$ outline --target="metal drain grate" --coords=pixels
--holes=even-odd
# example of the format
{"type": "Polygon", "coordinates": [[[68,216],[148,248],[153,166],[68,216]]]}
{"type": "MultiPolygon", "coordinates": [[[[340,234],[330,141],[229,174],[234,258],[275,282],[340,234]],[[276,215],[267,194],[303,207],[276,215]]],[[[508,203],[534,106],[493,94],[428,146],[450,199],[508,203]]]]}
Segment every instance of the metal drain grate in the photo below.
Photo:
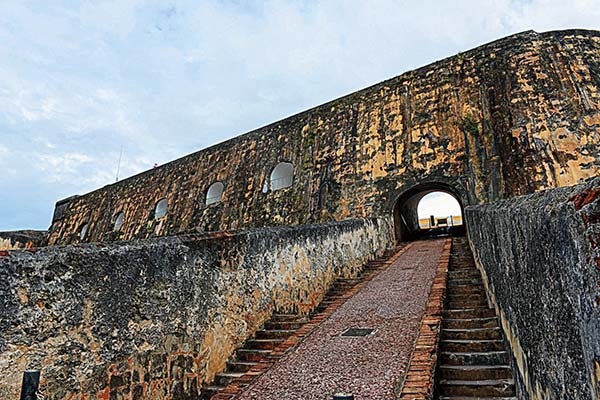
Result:
{"type": "Polygon", "coordinates": [[[375,329],[369,328],[349,328],[340,335],[340,336],[345,337],[364,337],[373,335],[376,331],[375,329]]]}

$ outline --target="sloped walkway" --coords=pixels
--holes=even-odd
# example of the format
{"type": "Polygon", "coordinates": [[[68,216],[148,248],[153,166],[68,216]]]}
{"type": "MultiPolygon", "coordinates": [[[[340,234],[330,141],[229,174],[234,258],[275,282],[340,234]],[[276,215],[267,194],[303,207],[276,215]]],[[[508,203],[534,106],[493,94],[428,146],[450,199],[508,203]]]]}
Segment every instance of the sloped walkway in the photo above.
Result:
{"type": "Polygon", "coordinates": [[[254,381],[237,399],[281,399],[316,400],[331,399],[334,393],[340,392],[353,393],[356,399],[393,399],[409,361],[444,243],[444,240],[431,240],[416,243],[376,277],[365,285],[360,291],[343,304],[307,338],[266,373],[254,381]],[[376,330],[372,335],[364,337],[345,337],[339,336],[349,328],[370,328],[376,330]]]}

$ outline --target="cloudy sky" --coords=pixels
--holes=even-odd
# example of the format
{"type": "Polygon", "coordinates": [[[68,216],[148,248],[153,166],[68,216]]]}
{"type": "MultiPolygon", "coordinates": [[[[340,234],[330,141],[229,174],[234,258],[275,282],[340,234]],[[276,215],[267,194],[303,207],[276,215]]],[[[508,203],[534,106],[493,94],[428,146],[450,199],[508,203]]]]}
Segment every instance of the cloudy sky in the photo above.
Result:
{"type": "Polygon", "coordinates": [[[417,209],[418,217],[419,219],[428,218],[432,215],[438,217],[461,216],[461,210],[459,202],[452,195],[442,192],[434,192],[424,196],[419,203],[417,209]]]}
{"type": "Polygon", "coordinates": [[[120,177],[125,177],[237,135],[414,68],[507,35],[529,29],[540,31],[569,28],[600,29],[600,7],[597,0],[529,0],[402,1],[384,0],[268,1],[150,1],[124,0],[106,1],[0,0],[0,230],[48,227],[56,200],[114,182],[121,146],[123,150],[120,177]]]}

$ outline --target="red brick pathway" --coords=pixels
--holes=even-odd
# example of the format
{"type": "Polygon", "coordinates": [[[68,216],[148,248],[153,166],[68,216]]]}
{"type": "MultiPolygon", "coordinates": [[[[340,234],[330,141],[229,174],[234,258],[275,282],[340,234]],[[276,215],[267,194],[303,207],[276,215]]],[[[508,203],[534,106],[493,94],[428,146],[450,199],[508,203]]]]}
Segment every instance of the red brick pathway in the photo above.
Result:
{"type": "Polygon", "coordinates": [[[354,393],[355,399],[393,399],[406,369],[410,358],[445,240],[417,242],[375,278],[369,282],[319,326],[308,337],[267,372],[255,380],[237,399],[319,399],[329,399],[338,391],[354,393]],[[349,328],[375,328],[375,333],[368,337],[350,338],[339,335],[349,328]]]}

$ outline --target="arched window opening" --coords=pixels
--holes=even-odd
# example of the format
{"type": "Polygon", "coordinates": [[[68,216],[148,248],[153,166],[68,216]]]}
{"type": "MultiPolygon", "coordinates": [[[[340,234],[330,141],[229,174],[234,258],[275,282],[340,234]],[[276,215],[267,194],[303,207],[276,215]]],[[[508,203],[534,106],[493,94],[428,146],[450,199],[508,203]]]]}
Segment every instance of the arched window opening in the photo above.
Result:
{"type": "Polygon", "coordinates": [[[122,228],[124,219],[124,213],[122,212],[120,212],[115,215],[114,220],[113,231],[118,231],[122,228]]]}
{"type": "Polygon", "coordinates": [[[163,198],[157,202],[155,208],[154,219],[159,219],[163,217],[167,214],[168,208],[168,202],[166,198],[163,198]]]}
{"type": "Polygon", "coordinates": [[[440,227],[458,226],[463,224],[461,208],[459,203],[455,197],[445,192],[436,191],[426,194],[419,202],[417,208],[420,229],[432,229],[440,227]]]}
{"type": "Polygon", "coordinates": [[[286,188],[292,186],[293,180],[293,164],[286,162],[280,162],[272,171],[270,177],[269,185],[271,191],[274,191],[286,188]]]}
{"type": "Polygon", "coordinates": [[[220,202],[222,199],[223,194],[224,190],[224,185],[220,182],[216,182],[211,185],[207,191],[206,196],[206,205],[208,205],[220,202]]]}
{"type": "Polygon", "coordinates": [[[85,239],[88,232],[89,226],[88,222],[87,224],[86,222],[80,229],[79,234],[79,238],[80,240],[84,240],[85,239]]]}

